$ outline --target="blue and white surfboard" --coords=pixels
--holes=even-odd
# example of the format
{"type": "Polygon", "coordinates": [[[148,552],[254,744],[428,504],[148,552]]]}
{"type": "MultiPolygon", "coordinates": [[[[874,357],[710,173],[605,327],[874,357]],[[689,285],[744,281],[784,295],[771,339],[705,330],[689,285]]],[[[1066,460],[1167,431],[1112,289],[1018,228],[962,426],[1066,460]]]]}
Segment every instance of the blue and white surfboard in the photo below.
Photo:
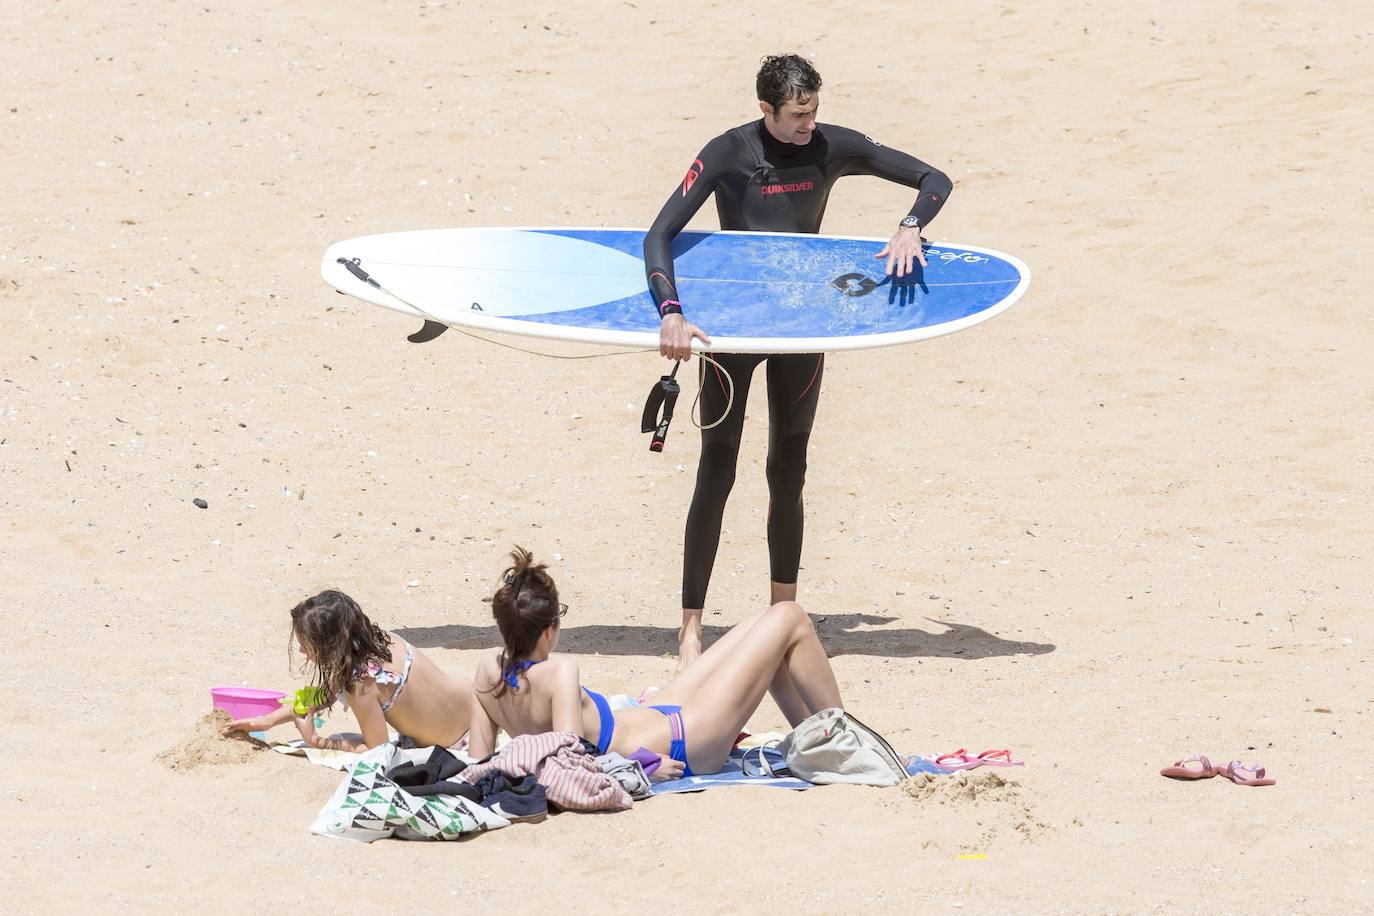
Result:
{"type": "MultiPolygon", "coordinates": [[[[984,248],[943,244],[926,246],[927,267],[900,281],[884,274],[884,262],[874,257],[887,239],[802,234],[722,231],[681,233],[673,245],[677,287],[687,317],[713,338],[707,351],[768,353],[837,351],[902,344],[954,332],[991,318],[1018,300],[1029,284],[1029,269],[1017,258],[984,248]]],[[[647,287],[642,254],[644,230],[577,228],[475,228],[402,232],[362,237],[330,245],[322,262],[322,277],[338,291],[434,323],[431,338],[442,325],[606,345],[657,349],[659,318],[647,287]]]]}

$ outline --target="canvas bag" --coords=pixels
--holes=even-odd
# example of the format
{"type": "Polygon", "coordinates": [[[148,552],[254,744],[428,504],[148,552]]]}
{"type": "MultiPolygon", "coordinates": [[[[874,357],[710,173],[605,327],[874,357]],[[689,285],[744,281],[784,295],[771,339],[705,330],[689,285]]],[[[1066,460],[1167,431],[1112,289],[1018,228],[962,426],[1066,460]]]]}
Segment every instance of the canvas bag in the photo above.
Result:
{"type": "Polygon", "coordinates": [[[881,786],[894,786],[909,777],[897,754],[883,737],[840,708],[828,708],[817,713],[801,723],[774,747],[753,749],[746,753],[741,767],[747,775],[792,776],[817,784],[835,784],[842,783],[881,786]]]}

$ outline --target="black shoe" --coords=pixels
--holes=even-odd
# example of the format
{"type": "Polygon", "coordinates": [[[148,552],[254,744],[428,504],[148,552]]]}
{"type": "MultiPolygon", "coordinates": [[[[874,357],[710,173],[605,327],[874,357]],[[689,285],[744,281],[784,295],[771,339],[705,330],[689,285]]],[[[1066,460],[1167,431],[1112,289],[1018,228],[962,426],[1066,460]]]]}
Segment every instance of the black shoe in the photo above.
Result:
{"type": "Polygon", "coordinates": [[[513,782],[503,774],[493,773],[476,782],[475,787],[482,791],[481,805],[496,814],[512,822],[537,823],[545,819],[549,810],[544,788],[532,774],[513,782]]]}

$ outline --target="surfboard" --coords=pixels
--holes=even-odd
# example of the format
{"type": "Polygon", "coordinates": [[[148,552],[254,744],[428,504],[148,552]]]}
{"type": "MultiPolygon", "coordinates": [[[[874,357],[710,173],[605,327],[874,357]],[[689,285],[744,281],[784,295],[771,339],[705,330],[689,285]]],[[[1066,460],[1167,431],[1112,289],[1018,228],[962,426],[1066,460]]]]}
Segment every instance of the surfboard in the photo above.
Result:
{"type": "MultiPolygon", "coordinates": [[[[696,349],[742,353],[825,352],[905,344],[961,330],[991,318],[1015,303],[1028,288],[1030,271],[1018,258],[985,248],[942,243],[926,245],[927,266],[900,280],[884,275],[884,262],[874,257],[887,239],[787,233],[721,231],[680,233],[673,246],[677,288],[687,317],[710,335],[713,344],[696,349]]],[[[642,257],[644,230],[597,228],[463,228],[399,232],[367,236],[334,243],[324,252],[321,275],[337,291],[426,321],[410,340],[431,340],[448,326],[614,346],[657,349],[660,320],[648,289],[642,257]]]]}

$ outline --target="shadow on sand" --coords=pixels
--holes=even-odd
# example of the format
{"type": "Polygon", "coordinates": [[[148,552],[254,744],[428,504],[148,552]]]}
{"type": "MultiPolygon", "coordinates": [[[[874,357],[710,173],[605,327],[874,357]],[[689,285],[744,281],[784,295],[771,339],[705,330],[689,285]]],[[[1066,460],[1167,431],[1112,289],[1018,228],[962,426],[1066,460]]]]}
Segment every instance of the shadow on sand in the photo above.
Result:
{"type": "MultiPolygon", "coordinates": [[[[1054,644],[1006,640],[977,627],[951,622],[930,620],[933,630],[884,627],[898,618],[868,614],[811,615],[828,656],[855,654],[897,658],[926,657],[973,659],[1019,655],[1041,655],[1055,651],[1054,644]]],[[[661,656],[677,652],[677,627],[617,625],[566,626],[561,635],[559,650],[568,653],[631,656],[661,656]]],[[[495,626],[448,625],[396,629],[397,634],[421,648],[469,649],[497,648],[501,639],[495,626]]],[[[708,647],[728,631],[728,627],[707,625],[703,629],[703,643],[708,647]]]]}

